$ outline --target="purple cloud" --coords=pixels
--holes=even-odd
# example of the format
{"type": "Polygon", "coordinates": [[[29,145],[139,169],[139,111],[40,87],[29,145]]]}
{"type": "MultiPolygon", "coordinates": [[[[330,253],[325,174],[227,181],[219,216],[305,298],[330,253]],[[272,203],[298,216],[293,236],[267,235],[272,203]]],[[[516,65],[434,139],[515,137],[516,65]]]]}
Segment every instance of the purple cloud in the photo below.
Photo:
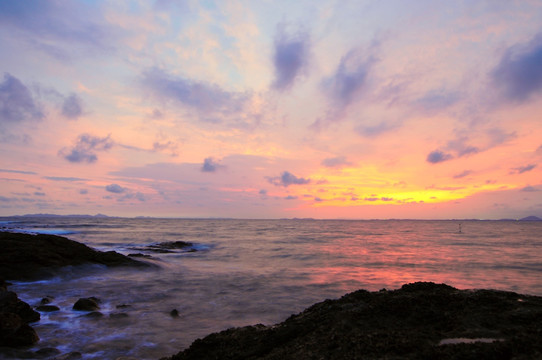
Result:
{"type": "Polygon", "coordinates": [[[509,47],[505,52],[496,68],[492,71],[491,76],[493,80],[500,88],[505,99],[518,103],[526,101],[532,98],[533,96],[542,92],[542,33],[536,35],[528,44],[520,44],[509,47]]]}
{"type": "Polygon", "coordinates": [[[204,113],[216,113],[229,114],[241,112],[248,99],[248,94],[225,91],[216,85],[203,82],[196,81],[186,78],[168,74],[158,68],[153,68],[142,73],[142,83],[144,87],[157,97],[164,100],[170,100],[180,104],[197,110],[204,113]]]}
{"type": "Polygon", "coordinates": [[[71,95],[65,98],[62,107],[62,114],[69,119],[76,119],[81,116],[83,112],[81,99],[75,94],[71,94],[71,95]]]}
{"type": "Polygon", "coordinates": [[[454,179],[459,179],[467,176],[473,173],[472,172],[471,170],[466,170],[462,172],[453,176],[454,179]]]}
{"type": "Polygon", "coordinates": [[[306,67],[308,62],[310,40],[308,34],[300,31],[294,34],[288,34],[286,33],[284,24],[279,24],[274,44],[273,64],[275,69],[275,79],[271,87],[281,91],[290,89],[298,76],[306,67]]]}
{"type": "Polygon", "coordinates": [[[538,165],[534,164],[529,164],[529,165],[512,168],[510,174],[521,174],[532,170],[538,165]]]}
{"type": "Polygon", "coordinates": [[[117,184],[110,184],[105,187],[106,191],[113,193],[119,194],[125,192],[126,190],[126,188],[124,188],[117,184]]]}
{"type": "Polygon", "coordinates": [[[282,176],[274,177],[267,177],[268,182],[277,186],[280,186],[287,187],[291,185],[300,185],[309,184],[311,180],[310,179],[300,178],[294,175],[287,171],[285,171],[280,175],[282,176]]]}
{"type": "Polygon", "coordinates": [[[328,167],[340,167],[350,165],[352,164],[347,160],[345,156],[338,156],[331,158],[327,158],[322,161],[322,165],[328,167]]]}
{"type": "Polygon", "coordinates": [[[223,165],[220,165],[213,157],[209,157],[204,159],[204,162],[201,169],[202,172],[215,172],[223,165]]]}
{"type": "Polygon", "coordinates": [[[445,153],[439,150],[435,150],[428,154],[426,161],[434,164],[446,161],[452,159],[453,157],[451,154],[445,153]]]}
{"type": "Polygon", "coordinates": [[[59,155],[63,157],[67,160],[74,163],[92,163],[97,161],[96,151],[106,151],[113,147],[114,143],[110,136],[110,135],[102,138],[86,134],[81,134],[77,140],[75,146],[68,148],[64,148],[59,151],[59,155]]]}
{"type": "Polygon", "coordinates": [[[41,109],[32,96],[29,90],[20,80],[8,73],[4,73],[4,80],[0,84],[0,123],[12,123],[29,120],[38,120],[43,119],[44,115],[41,109]]]}

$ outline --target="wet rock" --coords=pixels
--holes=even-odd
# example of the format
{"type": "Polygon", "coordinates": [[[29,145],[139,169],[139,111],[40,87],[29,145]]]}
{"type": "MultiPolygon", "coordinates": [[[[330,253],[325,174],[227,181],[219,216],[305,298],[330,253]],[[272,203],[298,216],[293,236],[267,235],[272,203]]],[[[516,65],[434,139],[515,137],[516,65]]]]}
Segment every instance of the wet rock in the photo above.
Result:
{"type": "Polygon", "coordinates": [[[51,303],[54,299],[55,298],[51,296],[47,296],[43,298],[42,298],[40,302],[40,305],[46,305],[51,303]]]}
{"type": "Polygon", "coordinates": [[[94,311],[100,309],[100,307],[98,303],[99,302],[97,298],[91,297],[89,298],[81,298],[74,304],[72,309],[74,310],[83,311],[94,311]]]}
{"type": "Polygon", "coordinates": [[[60,236],[43,234],[35,235],[18,233],[0,232],[0,277],[4,279],[23,280],[41,279],[53,276],[58,269],[65,266],[72,266],[86,264],[100,264],[108,266],[129,266],[146,267],[150,265],[112,251],[102,252],[95,250],[85,245],[60,236]]]}
{"type": "Polygon", "coordinates": [[[189,252],[193,252],[198,251],[193,248],[194,244],[189,242],[179,241],[175,241],[173,242],[162,242],[157,244],[153,244],[146,246],[142,248],[138,247],[139,248],[133,248],[133,250],[141,251],[145,251],[159,253],[170,253],[189,252]]]}
{"type": "Polygon", "coordinates": [[[132,253],[127,255],[130,257],[143,258],[152,258],[152,256],[147,254],[139,253],[132,253]]]}
{"type": "Polygon", "coordinates": [[[36,306],[36,310],[40,312],[49,312],[58,311],[61,309],[57,306],[53,305],[41,305],[37,307],[36,306]]]}
{"type": "Polygon", "coordinates": [[[17,297],[17,294],[11,291],[0,291],[0,312],[7,313],[12,313],[16,314],[21,318],[23,322],[28,323],[38,321],[40,318],[40,314],[32,309],[30,305],[24,302],[17,297]]]}
{"type": "Polygon", "coordinates": [[[55,348],[51,348],[49,347],[47,348],[43,348],[38,350],[34,353],[37,359],[45,358],[48,358],[61,354],[61,351],[55,348]]]}
{"type": "Polygon", "coordinates": [[[119,309],[123,309],[131,307],[131,305],[127,304],[119,304],[121,305],[117,305],[116,308],[119,309]]]}
{"type": "Polygon", "coordinates": [[[176,318],[174,317],[179,317],[179,313],[177,309],[174,309],[170,311],[170,316],[176,318]]]}
{"type": "Polygon", "coordinates": [[[445,284],[423,283],[405,284],[401,289],[371,292],[361,290],[348,294],[337,300],[328,300],[314,305],[279,324],[271,326],[260,325],[229,329],[197,340],[187,349],[169,358],[170,360],[193,359],[264,359],[268,360],[303,359],[486,359],[537,359],[542,357],[542,297],[522,295],[511,292],[487,290],[458,290],[445,284]],[[450,342],[445,339],[462,339],[462,342],[450,342]]]}
{"type": "Polygon", "coordinates": [[[14,313],[4,313],[0,313],[0,346],[14,347],[27,346],[32,345],[40,339],[34,329],[24,322],[21,317],[14,313]]]}
{"type": "Polygon", "coordinates": [[[85,318],[98,319],[103,317],[104,316],[101,312],[95,311],[93,311],[89,313],[84,315],[85,318]]]}
{"type": "Polygon", "coordinates": [[[127,318],[130,316],[126,313],[112,313],[108,316],[112,319],[122,319],[127,318]]]}
{"type": "Polygon", "coordinates": [[[69,352],[71,353],[63,354],[54,358],[53,360],[75,360],[80,359],[82,358],[82,354],[79,352],[69,352]]]}

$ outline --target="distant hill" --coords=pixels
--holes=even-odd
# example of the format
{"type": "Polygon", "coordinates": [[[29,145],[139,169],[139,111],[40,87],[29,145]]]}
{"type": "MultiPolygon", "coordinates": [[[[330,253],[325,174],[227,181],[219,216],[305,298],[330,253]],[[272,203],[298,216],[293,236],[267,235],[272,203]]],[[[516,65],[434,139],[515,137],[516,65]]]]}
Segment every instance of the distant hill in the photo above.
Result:
{"type": "Polygon", "coordinates": [[[530,216],[526,217],[519,219],[519,221],[542,221],[542,218],[540,218],[536,216],[530,216]]]}
{"type": "Polygon", "coordinates": [[[90,217],[97,218],[108,218],[109,216],[102,214],[91,215],[81,214],[64,215],[50,214],[24,214],[26,215],[14,216],[12,217],[61,217],[82,218],[86,218],[90,217]]]}

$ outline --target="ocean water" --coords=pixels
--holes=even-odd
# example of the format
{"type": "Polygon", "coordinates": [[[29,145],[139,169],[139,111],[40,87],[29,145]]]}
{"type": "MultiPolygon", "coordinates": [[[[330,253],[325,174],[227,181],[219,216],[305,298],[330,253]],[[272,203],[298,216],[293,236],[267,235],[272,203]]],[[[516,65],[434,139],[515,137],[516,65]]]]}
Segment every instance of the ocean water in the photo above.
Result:
{"type": "Polygon", "coordinates": [[[23,300],[34,306],[45,296],[54,297],[52,303],[62,310],[42,315],[42,319],[33,325],[42,340],[31,350],[54,346],[64,353],[74,351],[82,352],[84,359],[116,359],[120,357],[140,359],[156,359],[176,353],[198,338],[231,327],[262,323],[268,325],[282,321],[316,302],[336,298],[360,288],[371,290],[399,288],[402,284],[417,281],[444,283],[460,288],[492,288],[542,296],[542,222],[496,221],[420,221],[398,220],[372,221],[312,220],[230,220],[83,218],[54,217],[50,218],[1,218],[0,229],[62,235],[102,251],[114,250],[124,254],[147,253],[153,257],[143,260],[158,265],[150,269],[108,269],[96,265],[63,269],[54,279],[34,282],[15,282],[11,288],[23,300]],[[101,299],[101,318],[91,318],[71,309],[77,298],[91,296],[101,299]],[[180,251],[172,253],[152,253],[141,249],[148,245],[174,241],[192,242],[194,251],[180,251]],[[174,308],[180,313],[177,318],[169,314],[174,308]]]}

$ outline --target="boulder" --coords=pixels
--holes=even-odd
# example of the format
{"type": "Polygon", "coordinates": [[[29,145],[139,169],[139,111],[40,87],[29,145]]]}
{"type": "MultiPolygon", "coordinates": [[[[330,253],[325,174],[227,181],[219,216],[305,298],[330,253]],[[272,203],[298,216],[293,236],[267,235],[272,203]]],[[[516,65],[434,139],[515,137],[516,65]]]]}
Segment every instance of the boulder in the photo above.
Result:
{"type": "Polygon", "coordinates": [[[94,297],[89,297],[91,298],[80,298],[73,306],[73,310],[86,311],[94,311],[100,309],[100,307],[98,303],[98,299],[94,297]]]}
{"type": "Polygon", "coordinates": [[[53,305],[41,305],[36,307],[36,310],[40,312],[49,312],[58,311],[61,309],[57,306],[53,305]]]}
{"type": "Polygon", "coordinates": [[[85,264],[100,264],[108,266],[127,266],[148,267],[149,264],[136,260],[113,251],[101,252],[93,249],[85,245],[60,236],[43,234],[35,235],[19,233],[0,232],[0,274],[0,278],[15,280],[31,280],[52,277],[58,269],[65,266],[73,266],[85,264]]]}
{"type": "Polygon", "coordinates": [[[37,333],[29,325],[25,323],[21,317],[14,313],[0,312],[0,346],[13,347],[27,346],[32,345],[39,340],[37,333]]]}

